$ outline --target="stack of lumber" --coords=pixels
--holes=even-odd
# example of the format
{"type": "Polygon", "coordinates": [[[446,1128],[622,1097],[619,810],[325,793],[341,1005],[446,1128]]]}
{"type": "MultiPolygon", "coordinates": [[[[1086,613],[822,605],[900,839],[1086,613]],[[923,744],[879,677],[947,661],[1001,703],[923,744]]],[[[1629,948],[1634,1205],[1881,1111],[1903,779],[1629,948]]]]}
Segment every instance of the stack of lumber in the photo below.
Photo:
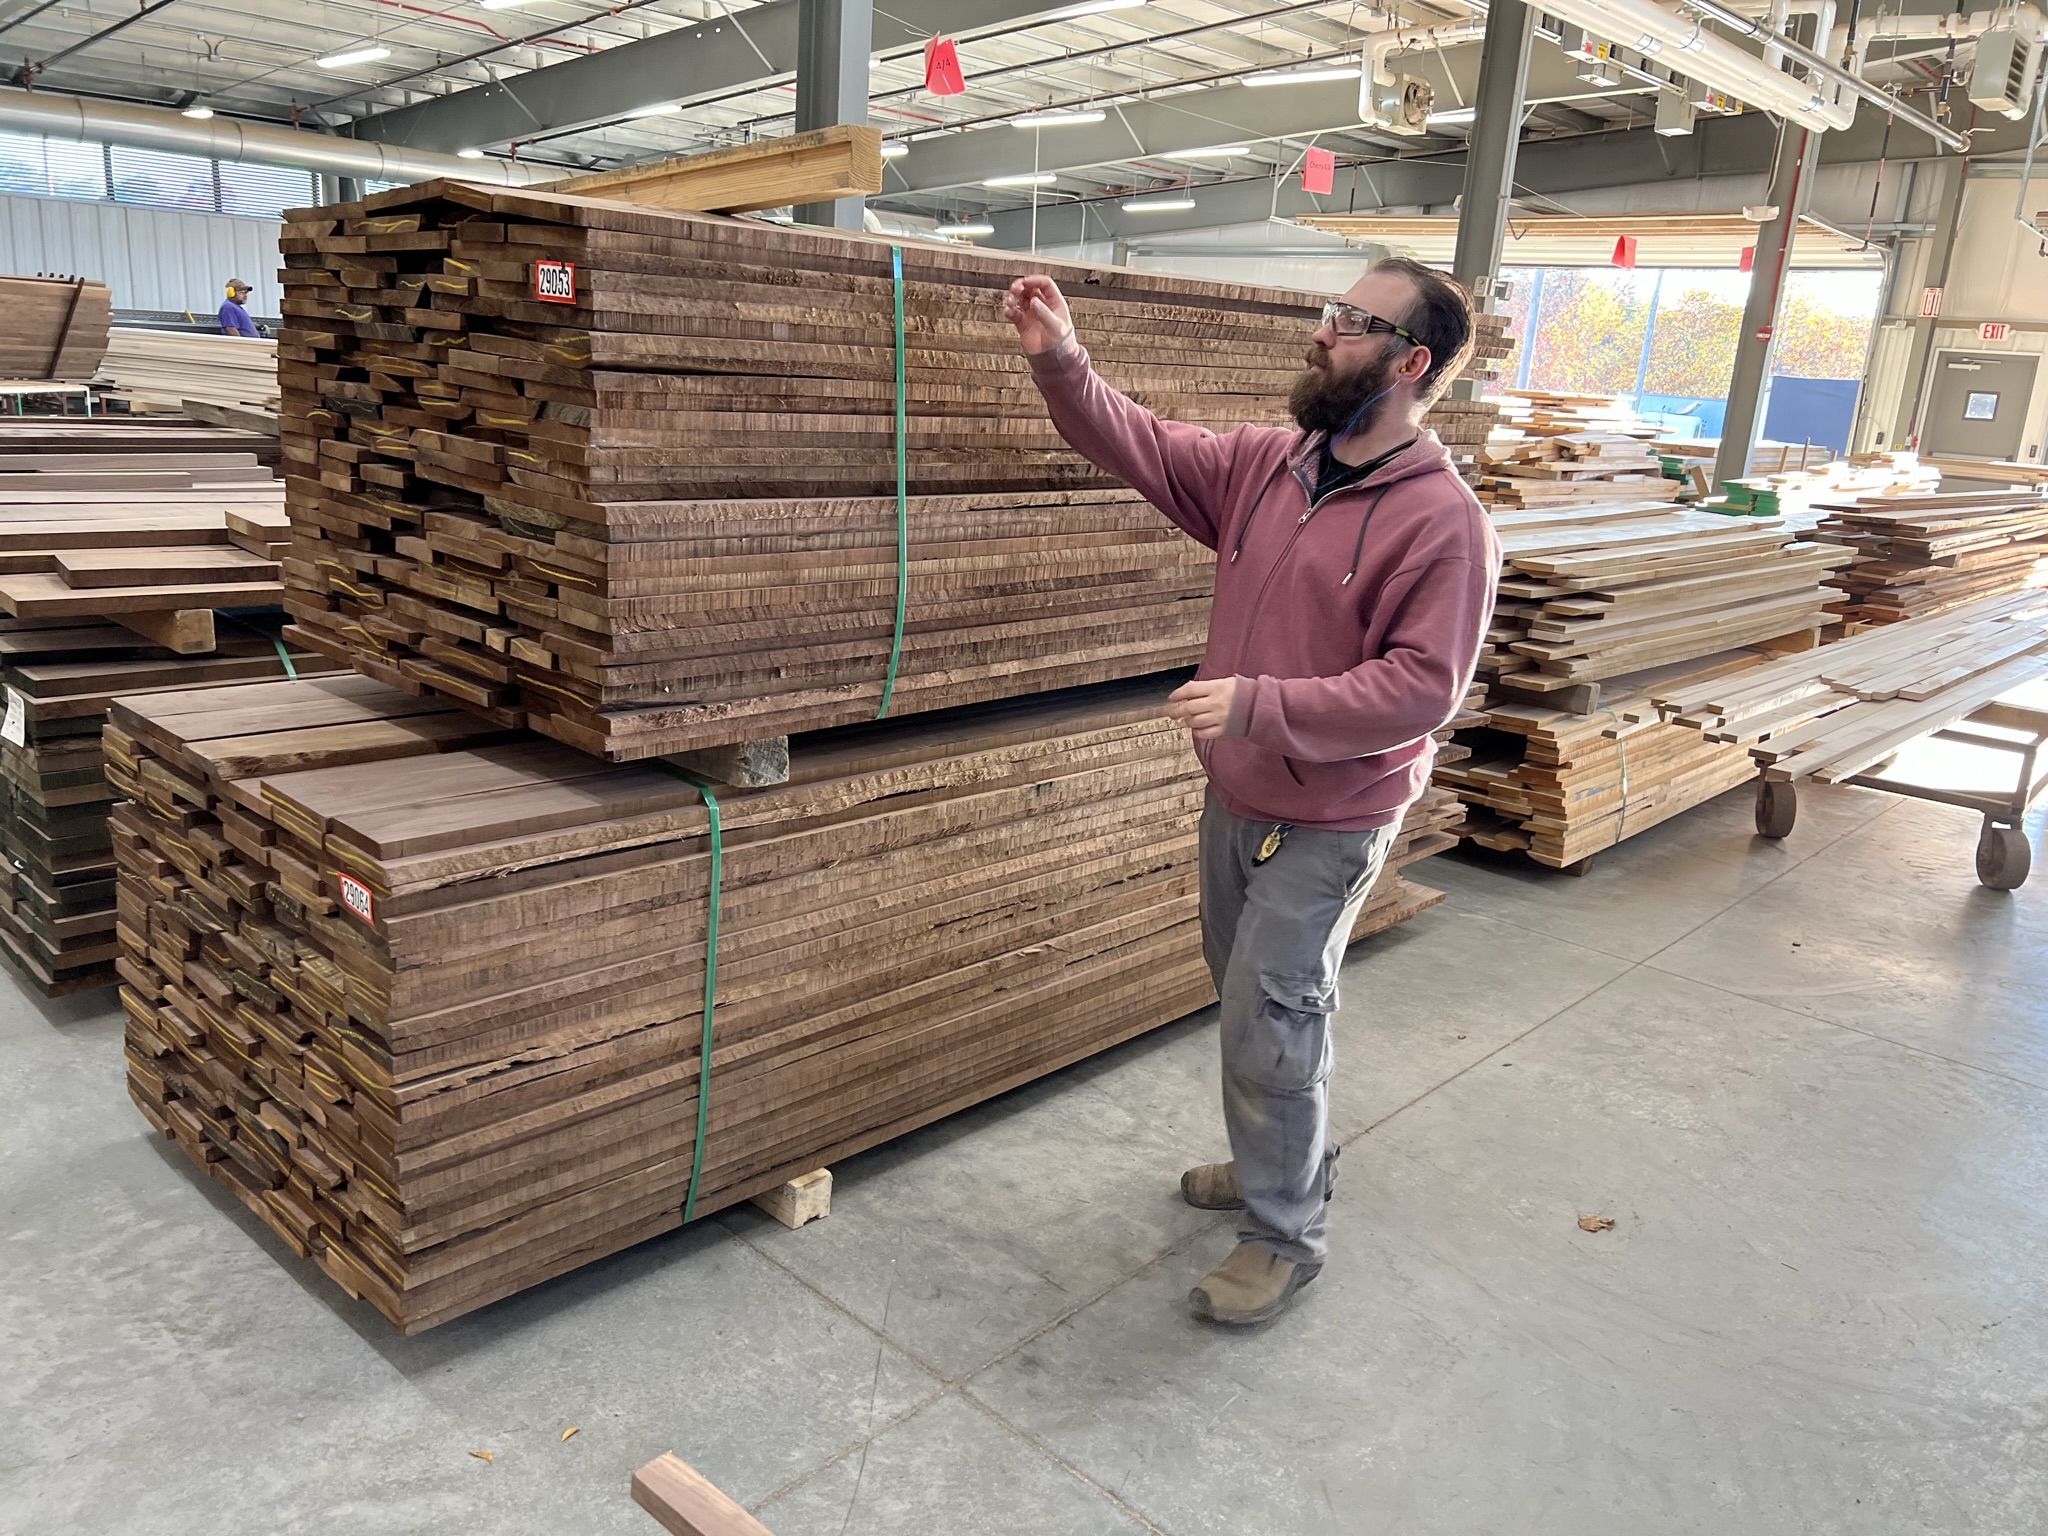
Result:
{"type": "Polygon", "coordinates": [[[2028,591],[1979,599],[1951,610],[1875,629],[1818,650],[1709,680],[1690,680],[1654,688],[1631,713],[1701,733],[1703,739],[1756,743],[1748,749],[1770,779],[1836,782],[1862,772],[1909,743],[2048,673],[2048,594],[2028,591]]]}
{"type": "Polygon", "coordinates": [[[1434,779],[1458,793],[1472,811],[1465,835],[1486,847],[1521,850],[1554,867],[1569,867],[1741,782],[1751,773],[1745,749],[1650,719],[1619,728],[1626,713],[1647,703],[1646,687],[1758,664],[1774,649],[1808,645],[1828,617],[1823,579],[1846,558],[1838,548],[1798,541],[1782,521],[1686,511],[1664,502],[1595,502],[1573,508],[1493,512],[1503,549],[1503,570],[1477,676],[1490,687],[1479,727],[1459,733],[1468,758],[1440,762],[1434,779]]]}
{"type": "MultiPolygon", "coordinates": [[[[186,401],[233,408],[256,417],[275,413],[278,401],[277,344],[273,339],[122,327],[111,331],[99,375],[106,398],[129,404],[132,409],[178,411],[186,401]]],[[[248,421],[215,424],[250,425],[248,421]]]]}
{"type": "Polygon", "coordinates": [[[1501,697],[1484,708],[1484,727],[1459,733],[1469,757],[1439,764],[1434,781],[1458,793],[1469,809],[1464,836],[1485,848],[1520,851],[1550,867],[1567,868],[1744,782],[1754,773],[1743,745],[1714,741],[1676,725],[1630,718],[1648,706],[1659,680],[1718,676],[1752,667],[1766,659],[1762,652],[1746,649],[1722,656],[1655,669],[1608,686],[1606,706],[1589,715],[1501,697]]]}
{"type": "MultiPolygon", "coordinates": [[[[613,765],[356,677],[123,700],[106,738],[109,773],[136,800],[115,814],[130,1093],[145,1116],[335,1280],[414,1332],[678,1225],[696,1174],[694,1211],[712,1212],[1185,1014],[1211,999],[1196,923],[1196,828],[1204,787],[1184,733],[1160,713],[1176,674],[825,732],[793,741],[787,784],[719,793],[722,860],[704,1166],[695,1170],[712,867],[708,809],[693,784],[657,765],[613,765]]],[[[1436,900],[1397,868],[1451,843],[1456,802],[1435,793],[1417,807],[1357,928],[1374,932],[1436,900]]]]}
{"type": "Polygon", "coordinates": [[[1500,395],[1501,415],[1477,461],[1479,494],[1483,502],[1512,507],[1533,507],[1580,501],[1582,490],[1597,495],[1619,486],[1634,488],[1621,493],[1638,497],[1663,495],[1660,462],[1647,443],[1656,432],[1618,398],[1509,388],[1500,395]]]}
{"type": "Polygon", "coordinates": [[[257,462],[274,467],[281,461],[277,440],[240,430],[231,430],[183,419],[143,421],[104,416],[87,419],[0,419],[0,455],[48,453],[83,453],[110,454],[176,452],[232,452],[253,454],[257,462]]]}
{"type": "Polygon", "coordinates": [[[2048,500],[2036,493],[1982,493],[1894,497],[1872,496],[1814,503],[1821,516],[1814,537],[1854,549],[1855,561],[1830,581],[1846,595],[1829,607],[1846,621],[1886,625],[1942,612],[1982,597],[2041,585],[2048,564],[2048,500]]]}
{"type": "MultiPolygon", "coordinates": [[[[854,234],[438,181],[289,219],[280,384],[295,548],[285,567],[290,607],[307,642],[405,691],[436,693],[614,760],[633,760],[874,717],[888,677],[897,599],[896,358],[890,242],[854,234]]],[[[1177,666],[1198,654],[1209,589],[1208,559],[1057,438],[999,309],[1016,261],[946,245],[904,244],[907,620],[891,713],[937,708],[1177,666]]],[[[1226,430],[1246,420],[1277,423],[1321,306],[1309,295],[1130,270],[1051,263],[1098,365],[1108,378],[1163,414],[1226,430]]]]}
{"type": "Polygon", "coordinates": [[[1504,560],[1494,620],[1482,658],[1482,676],[1518,691],[1544,694],[1817,628],[1828,621],[1823,580],[1848,558],[1838,548],[1798,541],[1779,520],[1731,518],[1649,502],[1591,506],[1573,511],[1496,513],[1504,560]]]}
{"type": "Polygon", "coordinates": [[[110,290],[100,281],[78,278],[0,276],[0,310],[7,317],[0,327],[0,382],[83,381],[91,379],[107,347],[111,314],[110,290]]]}
{"type": "Polygon", "coordinates": [[[1482,452],[1479,459],[1482,470],[1510,477],[1533,476],[1559,480],[1614,479],[1645,481],[1662,478],[1657,457],[1641,439],[1614,432],[1584,431],[1552,436],[1528,437],[1506,443],[1496,438],[1482,452]]]}
{"type": "Polygon", "coordinates": [[[250,453],[120,453],[0,453],[0,611],[25,621],[114,621],[182,654],[213,649],[215,608],[276,607],[283,594],[281,558],[290,538],[280,481],[250,453]]]}
{"type": "MultiPolygon", "coordinates": [[[[45,994],[56,995],[115,981],[115,870],[108,820],[117,796],[104,771],[101,736],[113,697],[287,676],[276,642],[277,622],[238,624],[209,656],[182,656],[150,645],[130,630],[85,619],[49,621],[0,620],[0,676],[7,703],[0,734],[0,797],[5,813],[0,832],[7,863],[0,871],[0,950],[45,994]]],[[[293,657],[296,669],[309,674],[333,669],[325,657],[300,653],[293,657]]]]}

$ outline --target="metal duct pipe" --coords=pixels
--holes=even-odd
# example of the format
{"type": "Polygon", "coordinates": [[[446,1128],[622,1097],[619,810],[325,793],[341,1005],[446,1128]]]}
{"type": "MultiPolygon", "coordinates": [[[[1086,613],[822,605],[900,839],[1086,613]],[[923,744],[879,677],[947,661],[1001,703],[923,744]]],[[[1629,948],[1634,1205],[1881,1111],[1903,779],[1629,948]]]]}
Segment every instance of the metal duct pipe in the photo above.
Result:
{"type": "Polygon", "coordinates": [[[54,138],[196,154],[222,160],[284,166],[336,175],[403,183],[444,177],[485,184],[520,186],[543,184],[573,173],[557,167],[532,165],[491,157],[476,159],[224,118],[195,120],[169,109],[93,101],[40,90],[0,87],[0,127],[54,138]]]}
{"type": "Polygon", "coordinates": [[[1693,9],[1767,44],[1806,67],[1809,73],[1837,83],[1904,123],[1924,133],[1949,148],[1960,152],[1968,149],[1968,138],[1918,110],[1908,108],[1896,97],[1861,76],[1836,65],[1822,55],[1766,27],[1717,0],[1687,0],[1693,9]]]}

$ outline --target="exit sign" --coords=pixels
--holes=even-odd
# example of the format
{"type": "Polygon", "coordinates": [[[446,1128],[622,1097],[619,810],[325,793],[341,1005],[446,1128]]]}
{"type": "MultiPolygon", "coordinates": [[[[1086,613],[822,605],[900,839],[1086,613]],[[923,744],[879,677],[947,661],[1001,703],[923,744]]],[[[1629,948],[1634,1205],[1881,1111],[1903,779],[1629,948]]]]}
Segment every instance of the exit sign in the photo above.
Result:
{"type": "Polygon", "coordinates": [[[1941,314],[1944,291],[1942,287],[1923,287],[1919,309],[1919,316],[1923,318],[1937,317],[1941,314]]]}
{"type": "Polygon", "coordinates": [[[2006,322],[1983,322],[1979,328],[1980,341],[2003,341],[2009,337],[2010,325],[2006,322]]]}

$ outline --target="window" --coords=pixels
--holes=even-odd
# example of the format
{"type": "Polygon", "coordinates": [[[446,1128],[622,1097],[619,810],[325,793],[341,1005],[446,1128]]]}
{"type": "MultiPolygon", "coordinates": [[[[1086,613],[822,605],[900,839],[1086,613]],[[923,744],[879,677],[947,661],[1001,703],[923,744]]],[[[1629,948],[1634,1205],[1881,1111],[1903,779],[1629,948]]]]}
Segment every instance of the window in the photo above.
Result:
{"type": "Polygon", "coordinates": [[[231,214],[276,218],[287,208],[306,206],[319,201],[318,178],[310,171],[243,163],[219,162],[219,211],[231,214]]]}
{"type": "Polygon", "coordinates": [[[1994,420],[1999,397],[1998,392],[1977,392],[1973,391],[1968,393],[1963,416],[1965,420],[1982,421],[1994,420]]]}
{"type": "Polygon", "coordinates": [[[0,191],[102,200],[106,195],[105,151],[101,145],[48,140],[40,136],[0,133],[0,191]]]}
{"type": "Polygon", "coordinates": [[[114,145],[106,152],[112,175],[114,201],[132,204],[211,211],[215,209],[214,162],[205,158],[114,145]]]}

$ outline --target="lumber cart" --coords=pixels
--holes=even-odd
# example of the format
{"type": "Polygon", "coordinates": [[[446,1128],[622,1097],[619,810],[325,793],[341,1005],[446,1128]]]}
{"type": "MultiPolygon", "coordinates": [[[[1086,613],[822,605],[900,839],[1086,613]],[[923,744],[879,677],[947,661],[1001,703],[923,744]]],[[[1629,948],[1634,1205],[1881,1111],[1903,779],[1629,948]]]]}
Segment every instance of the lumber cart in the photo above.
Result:
{"type": "MultiPolygon", "coordinates": [[[[2048,745],[2048,709],[2010,699],[1995,699],[1916,739],[1934,740],[2015,759],[2016,770],[2010,790],[1971,790],[1928,785],[1895,773],[1902,746],[1861,767],[1855,763],[1855,751],[1830,759],[1826,753],[1801,753],[1786,761],[1764,765],[1756,787],[1755,820],[1758,834],[1773,839],[1787,837],[1796,824],[1798,779],[1805,777],[1877,790],[1977,811],[1983,819],[1975,856],[1979,882],[1992,890],[2015,890],[2028,879],[2033,854],[2023,824],[2029,808],[2048,785],[2048,766],[2041,750],[2048,745]]],[[[1766,756],[1767,743],[1757,751],[1766,756]]]]}

